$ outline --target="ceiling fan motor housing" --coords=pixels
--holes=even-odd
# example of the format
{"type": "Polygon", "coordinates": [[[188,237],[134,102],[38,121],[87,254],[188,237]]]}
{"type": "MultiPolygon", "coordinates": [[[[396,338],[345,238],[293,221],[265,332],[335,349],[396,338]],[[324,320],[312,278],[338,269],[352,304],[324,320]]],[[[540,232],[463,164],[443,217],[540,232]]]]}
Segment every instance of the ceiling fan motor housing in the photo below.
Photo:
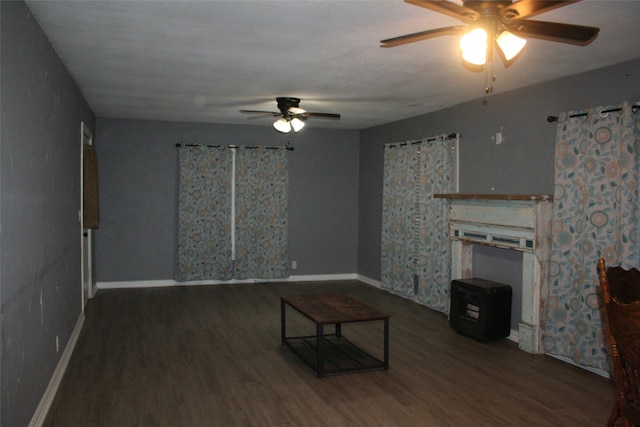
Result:
{"type": "Polygon", "coordinates": [[[289,115],[289,110],[292,108],[299,108],[300,99],[293,97],[276,97],[278,108],[285,117],[289,115]]]}
{"type": "MultiPolygon", "coordinates": [[[[506,8],[512,5],[512,1],[508,0],[496,0],[492,1],[480,0],[465,0],[463,3],[464,7],[467,7],[476,11],[483,16],[494,16],[498,13],[502,11],[502,9],[506,8]]],[[[519,14],[514,9],[510,9],[510,13],[519,14]]]]}

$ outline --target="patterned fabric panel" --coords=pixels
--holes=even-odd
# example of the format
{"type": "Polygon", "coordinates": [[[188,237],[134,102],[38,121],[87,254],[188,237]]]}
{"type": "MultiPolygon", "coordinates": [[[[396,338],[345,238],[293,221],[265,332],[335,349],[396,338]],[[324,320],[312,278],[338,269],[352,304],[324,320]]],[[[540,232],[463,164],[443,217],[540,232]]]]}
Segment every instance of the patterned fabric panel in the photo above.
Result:
{"type": "Polygon", "coordinates": [[[415,143],[401,144],[386,144],[384,154],[383,208],[382,228],[381,281],[383,288],[442,312],[448,311],[448,301],[451,260],[448,236],[448,204],[446,199],[434,199],[433,194],[454,192],[456,188],[455,150],[447,138],[439,136],[415,143]]]}
{"type": "Polygon", "coordinates": [[[283,149],[272,149],[264,147],[250,148],[240,147],[237,152],[236,165],[236,239],[235,279],[258,278],[267,279],[284,278],[289,276],[288,261],[288,191],[289,187],[288,174],[287,151],[283,149]]]}
{"type": "Polygon", "coordinates": [[[419,179],[418,160],[418,146],[415,144],[385,145],[384,158],[383,190],[382,234],[381,263],[381,286],[394,293],[408,298],[414,295],[414,262],[415,256],[414,235],[417,225],[413,222],[417,220],[416,213],[416,189],[419,179]]]}
{"type": "Polygon", "coordinates": [[[609,369],[601,319],[602,302],[598,287],[597,262],[601,256],[609,266],[636,267],[640,264],[638,189],[640,137],[640,113],[634,111],[627,102],[617,111],[600,113],[613,107],[599,107],[588,110],[586,116],[569,117],[575,113],[564,113],[559,116],[556,143],[556,163],[550,270],[550,287],[545,306],[545,324],[543,340],[546,352],[571,358],[578,364],[605,370],[609,369]]]}
{"type": "Polygon", "coordinates": [[[178,225],[178,250],[175,279],[181,282],[185,281],[247,279],[251,278],[268,279],[288,277],[288,171],[286,150],[261,147],[227,147],[183,146],[180,150],[180,179],[178,225]],[[235,199],[235,217],[232,203],[235,199]]]}
{"type": "Polygon", "coordinates": [[[419,243],[420,243],[417,273],[419,277],[419,295],[418,302],[439,311],[448,312],[449,291],[451,276],[451,262],[450,243],[448,239],[448,218],[449,204],[447,199],[435,199],[433,194],[444,193],[452,193],[456,191],[456,172],[455,153],[449,141],[441,139],[424,142],[421,149],[420,160],[421,172],[420,223],[419,243]]]}
{"type": "Polygon", "coordinates": [[[232,278],[231,245],[231,192],[232,152],[227,148],[188,146],[181,146],[180,151],[180,178],[178,218],[178,238],[177,261],[174,279],[178,281],[211,280],[228,280],[232,278]]]}

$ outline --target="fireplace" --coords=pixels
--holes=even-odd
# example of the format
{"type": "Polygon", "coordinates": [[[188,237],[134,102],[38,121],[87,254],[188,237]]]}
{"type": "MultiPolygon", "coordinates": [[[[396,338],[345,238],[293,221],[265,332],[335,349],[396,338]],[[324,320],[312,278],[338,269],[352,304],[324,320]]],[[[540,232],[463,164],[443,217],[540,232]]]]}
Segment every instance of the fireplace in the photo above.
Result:
{"type": "Polygon", "coordinates": [[[452,257],[451,276],[452,280],[473,278],[473,244],[487,245],[522,252],[522,312],[518,327],[519,348],[530,353],[539,354],[544,352],[541,337],[541,309],[548,287],[551,232],[552,195],[481,195],[459,194],[439,194],[434,197],[449,199],[449,235],[452,257]]]}

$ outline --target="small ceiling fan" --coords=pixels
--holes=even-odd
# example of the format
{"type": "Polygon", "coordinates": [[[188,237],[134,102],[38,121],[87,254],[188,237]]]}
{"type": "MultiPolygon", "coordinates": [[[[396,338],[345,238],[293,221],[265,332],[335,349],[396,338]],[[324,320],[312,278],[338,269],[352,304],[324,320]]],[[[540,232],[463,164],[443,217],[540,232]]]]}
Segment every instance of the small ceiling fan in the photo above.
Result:
{"type": "Polygon", "coordinates": [[[304,127],[306,119],[311,118],[332,119],[336,120],[340,119],[340,114],[330,113],[325,113],[309,112],[299,107],[300,99],[293,97],[278,97],[276,99],[278,108],[281,112],[276,112],[256,110],[240,110],[241,113],[248,114],[256,114],[256,117],[281,117],[272,124],[276,130],[282,133],[288,133],[292,130],[297,133],[304,127]]]}
{"type": "Polygon", "coordinates": [[[491,60],[493,52],[493,39],[498,46],[498,50],[507,64],[521,52],[526,42],[525,38],[533,38],[582,46],[589,44],[598,36],[599,28],[569,24],[532,20],[528,18],[581,1],[521,0],[463,0],[462,5],[449,1],[405,0],[405,2],[456,18],[468,25],[451,26],[424,31],[388,39],[381,41],[381,47],[389,48],[445,35],[462,35],[461,42],[462,56],[465,61],[475,65],[481,65],[491,60]]]}

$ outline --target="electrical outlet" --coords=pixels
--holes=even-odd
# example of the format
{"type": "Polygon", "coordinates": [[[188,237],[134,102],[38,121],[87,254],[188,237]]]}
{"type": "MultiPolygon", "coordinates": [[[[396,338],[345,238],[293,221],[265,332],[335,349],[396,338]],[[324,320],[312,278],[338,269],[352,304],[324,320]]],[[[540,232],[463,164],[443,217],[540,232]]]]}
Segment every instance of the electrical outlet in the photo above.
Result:
{"type": "Polygon", "coordinates": [[[498,145],[502,144],[506,142],[506,140],[503,133],[503,126],[501,126],[500,129],[500,131],[495,134],[495,138],[492,135],[492,139],[496,139],[495,140],[496,145],[498,145]]]}
{"type": "Polygon", "coordinates": [[[295,270],[296,268],[297,270],[297,261],[292,261],[291,264],[291,268],[295,270]]]}

